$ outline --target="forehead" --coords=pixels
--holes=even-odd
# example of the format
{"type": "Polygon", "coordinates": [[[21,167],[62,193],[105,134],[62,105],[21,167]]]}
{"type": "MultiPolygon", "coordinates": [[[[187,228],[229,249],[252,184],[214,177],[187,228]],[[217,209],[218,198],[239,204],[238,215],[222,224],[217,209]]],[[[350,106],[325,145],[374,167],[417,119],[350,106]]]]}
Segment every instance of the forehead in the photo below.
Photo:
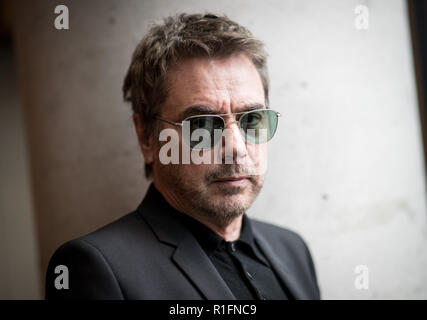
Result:
{"type": "Polygon", "coordinates": [[[194,105],[201,105],[208,106],[215,111],[221,113],[238,112],[246,105],[253,104],[259,104],[264,105],[264,92],[261,79],[256,68],[250,59],[244,53],[225,58],[189,58],[181,61],[169,71],[167,80],[168,86],[168,95],[162,109],[162,114],[172,116],[181,114],[185,109],[194,105]]]}

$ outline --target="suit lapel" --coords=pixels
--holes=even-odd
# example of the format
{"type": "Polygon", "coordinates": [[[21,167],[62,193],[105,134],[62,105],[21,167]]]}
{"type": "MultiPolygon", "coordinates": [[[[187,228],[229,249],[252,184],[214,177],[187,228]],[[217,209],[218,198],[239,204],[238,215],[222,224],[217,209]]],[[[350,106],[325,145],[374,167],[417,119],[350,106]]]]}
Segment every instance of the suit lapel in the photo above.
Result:
{"type": "Polygon", "coordinates": [[[281,280],[283,282],[295,299],[311,299],[305,293],[299,282],[298,283],[297,278],[285,264],[281,260],[273,250],[269,243],[259,231],[254,227],[253,230],[255,240],[271,264],[273,269],[274,269],[281,280]]]}
{"type": "Polygon", "coordinates": [[[236,299],[226,284],[204,251],[193,237],[186,237],[179,245],[176,249],[173,255],[173,259],[204,295],[206,299],[213,300],[223,300],[236,299]]]}
{"type": "Polygon", "coordinates": [[[218,300],[223,299],[235,299],[233,294],[195,238],[177,216],[182,213],[177,212],[166,202],[158,191],[151,185],[143,201],[138,210],[143,219],[149,224],[159,241],[176,247],[171,258],[179,268],[191,281],[198,289],[206,299],[218,300]]]}
{"type": "MultiPolygon", "coordinates": [[[[197,241],[178,218],[179,213],[166,202],[158,191],[151,185],[144,200],[138,209],[141,216],[151,227],[160,242],[174,246],[176,248],[171,258],[199,290],[206,299],[218,300],[221,299],[236,299],[231,291],[197,241]]],[[[255,240],[269,261],[281,280],[286,286],[295,299],[309,299],[293,273],[277,255],[273,250],[271,246],[254,225],[253,230],[255,240]]]]}

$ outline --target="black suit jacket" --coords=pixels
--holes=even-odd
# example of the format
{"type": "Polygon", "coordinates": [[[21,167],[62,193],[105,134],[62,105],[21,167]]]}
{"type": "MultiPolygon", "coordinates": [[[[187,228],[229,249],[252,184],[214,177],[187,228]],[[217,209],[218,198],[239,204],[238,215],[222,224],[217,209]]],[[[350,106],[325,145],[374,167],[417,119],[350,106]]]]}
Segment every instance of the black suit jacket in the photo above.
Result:
{"type": "MultiPolygon", "coordinates": [[[[137,210],[92,233],[65,243],[52,256],[46,273],[46,299],[236,299],[195,238],[179,219],[173,209],[152,185],[137,210]],[[61,275],[54,272],[57,265],[64,265],[68,268],[69,282],[69,289],[55,289],[55,278],[61,275]]],[[[255,241],[293,297],[297,299],[319,299],[320,295],[313,262],[307,246],[300,236],[293,232],[276,226],[251,219],[255,241]]]]}

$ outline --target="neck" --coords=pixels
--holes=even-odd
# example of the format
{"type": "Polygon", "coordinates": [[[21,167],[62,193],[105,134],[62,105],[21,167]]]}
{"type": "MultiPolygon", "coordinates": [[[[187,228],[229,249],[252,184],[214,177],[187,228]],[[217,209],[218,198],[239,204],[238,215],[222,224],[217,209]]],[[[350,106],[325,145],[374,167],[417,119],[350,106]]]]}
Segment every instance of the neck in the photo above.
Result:
{"type": "Polygon", "coordinates": [[[242,222],[242,215],[240,215],[232,220],[226,225],[220,226],[213,223],[212,222],[205,219],[193,216],[192,217],[196,219],[205,225],[213,231],[220,236],[226,241],[234,241],[238,239],[239,239],[241,230],[242,222]]]}

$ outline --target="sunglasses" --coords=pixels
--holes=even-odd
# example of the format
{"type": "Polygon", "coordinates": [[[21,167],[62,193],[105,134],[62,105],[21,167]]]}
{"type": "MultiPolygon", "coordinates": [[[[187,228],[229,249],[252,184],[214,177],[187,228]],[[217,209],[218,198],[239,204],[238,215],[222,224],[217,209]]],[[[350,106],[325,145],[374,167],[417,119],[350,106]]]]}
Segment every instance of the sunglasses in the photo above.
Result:
{"type": "Polygon", "coordinates": [[[182,128],[188,126],[190,134],[186,138],[184,134],[183,141],[192,149],[196,149],[205,150],[213,148],[221,139],[223,131],[226,127],[226,122],[223,116],[236,115],[236,121],[231,121],[238,123],[242,135],[247,142],[253,144],[261,144],[270,140],[274,135],[276,131],[278,123],[278,119],[281,115],[280,113],[270,109],[258,109],[249,111],[236,113],[222,114],[197,115],[186,118],[180,122],[173,122],[157,116],[154,118],[182,128]],[[199,139],[190,139],[195,136],[199,139]],[[204,139],[205,135],[210,139],[204,139]],[[202,129],[198,131],[195,130],[202,129]]]}

